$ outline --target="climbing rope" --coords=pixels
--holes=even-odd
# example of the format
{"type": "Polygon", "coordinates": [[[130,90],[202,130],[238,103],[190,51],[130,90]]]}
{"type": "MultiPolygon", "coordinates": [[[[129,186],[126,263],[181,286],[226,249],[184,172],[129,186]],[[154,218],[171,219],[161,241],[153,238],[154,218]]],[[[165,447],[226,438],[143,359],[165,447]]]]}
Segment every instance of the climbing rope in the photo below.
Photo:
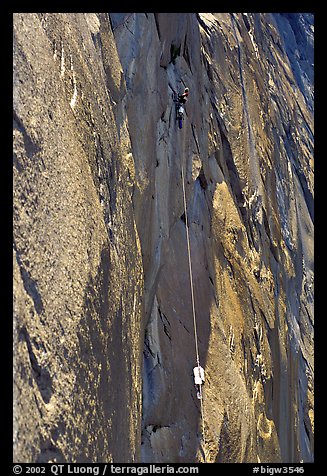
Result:
{"type": "MultiPolygon", "coordinates": [[[[188,220],[187,209],[185,187],[184,170],[183,165],[181,166],[182,180],[183,194],[184,210],[186,229],[188,256],[189,271],[191,292],[192,310],[193,316],[194,332],[195,346],[197,365],[200,366],[200,363],[198,347],[198,341],[196,320],[193,279],[192,274],[192,268],[190,246],[188,220]]],[[[199,385],[200,391],[201,414],[202,424],[203,452],[204,458],[204,462],[206,462],[205,449],[206,443],[205,443],[204,420],[204,410],[202,394],[202,384],[199,385]]]]}

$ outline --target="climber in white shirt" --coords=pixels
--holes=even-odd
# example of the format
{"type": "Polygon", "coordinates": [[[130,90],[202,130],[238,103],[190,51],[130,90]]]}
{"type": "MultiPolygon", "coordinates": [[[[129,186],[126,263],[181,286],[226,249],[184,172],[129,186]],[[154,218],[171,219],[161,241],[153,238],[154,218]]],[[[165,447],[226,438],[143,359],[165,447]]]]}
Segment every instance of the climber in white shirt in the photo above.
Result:
{"type": "Polygon", "coordinates": [[[194,379],[195,385],[196,386],[198,391],[197,394],[197,398],[200,399],[202,398],[201,385],[203,385],[205,380],[204,371],[204,369],[198,364],[197,366],[193,368],[194,379]]]}

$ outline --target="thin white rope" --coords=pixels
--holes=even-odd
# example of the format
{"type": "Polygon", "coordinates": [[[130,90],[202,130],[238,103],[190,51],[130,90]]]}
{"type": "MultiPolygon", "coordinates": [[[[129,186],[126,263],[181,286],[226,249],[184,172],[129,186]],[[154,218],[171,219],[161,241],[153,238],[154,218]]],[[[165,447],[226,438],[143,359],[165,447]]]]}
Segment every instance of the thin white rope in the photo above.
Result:
{"type": "MultiPolygon", "coordinates": [[[[185,187],[184,170],[182,164],[181,168],[182,176],[183,198],[186,229],[188,256],[189,270],[191,293],[192,309],[193,317],[194,331],[195,345],[196,357],[198,368],[200,365],[200,358],[199,360],[198,342],[197,329],[195,307],[194,290],[192,271],[190,244],[189,234],[188,221],[187,209],[185,187]]],[[[202,389],[202,384],[199,385],[200,391],[201,417],[202,421],[202,430],[203,446],[204,462],[206,461],[205,450],[205,445],[204,418],[204,411],[202,389]]]]}

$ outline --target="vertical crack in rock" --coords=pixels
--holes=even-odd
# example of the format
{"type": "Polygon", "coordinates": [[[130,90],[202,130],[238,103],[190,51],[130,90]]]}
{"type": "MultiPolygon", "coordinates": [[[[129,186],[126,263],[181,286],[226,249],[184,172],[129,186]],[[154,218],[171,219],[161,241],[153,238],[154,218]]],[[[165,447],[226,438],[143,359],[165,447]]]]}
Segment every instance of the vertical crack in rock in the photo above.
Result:
{"type": "Polygon", "coordinates": [[[24,339],[26,343],[31,366],[35,380],[38,386],[41,395],[45,403],[49,403],[51,396],[53,392],[52,384],[52,380],[48,369],[40,365],[33,349],[30,337],[25,326],[20,331],[20,339],[24,339]]]}

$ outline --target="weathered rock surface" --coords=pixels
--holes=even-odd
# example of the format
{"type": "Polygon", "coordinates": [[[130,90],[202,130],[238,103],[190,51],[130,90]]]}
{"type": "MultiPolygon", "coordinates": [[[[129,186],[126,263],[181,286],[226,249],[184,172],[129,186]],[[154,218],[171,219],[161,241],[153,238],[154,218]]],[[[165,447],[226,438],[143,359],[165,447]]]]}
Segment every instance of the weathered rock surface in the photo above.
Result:
{"type": "Polygon", "coordinates": [[[143,349],[141,300],[143,285],[140,245],[135,225],[131,200],[134,171],[126,120],[116,121],[114,108],[122,93],[121,69],[106,15],[18,14],[14,18],[14,229],[15,393],[14,451],[17,461],[133,461],[138,459],[141,398],[140,356],[143,349]]]}
{"type": "Polygon", "coordinates": [[[313,462],[313,17],[309,14],[51,14],[14,14],[14,457],[16,461],[39,461],[192,462],[205,459],[210,462],[313,462]],[[191,371],[196,362],[181,177],[181,165],[186,169],[186,187],[200,360],[207,374],[204,389],[204,439],[199,405],[191,371]],[[177,129],[172,91],[190,87],[183,130],[177,129]]]}

